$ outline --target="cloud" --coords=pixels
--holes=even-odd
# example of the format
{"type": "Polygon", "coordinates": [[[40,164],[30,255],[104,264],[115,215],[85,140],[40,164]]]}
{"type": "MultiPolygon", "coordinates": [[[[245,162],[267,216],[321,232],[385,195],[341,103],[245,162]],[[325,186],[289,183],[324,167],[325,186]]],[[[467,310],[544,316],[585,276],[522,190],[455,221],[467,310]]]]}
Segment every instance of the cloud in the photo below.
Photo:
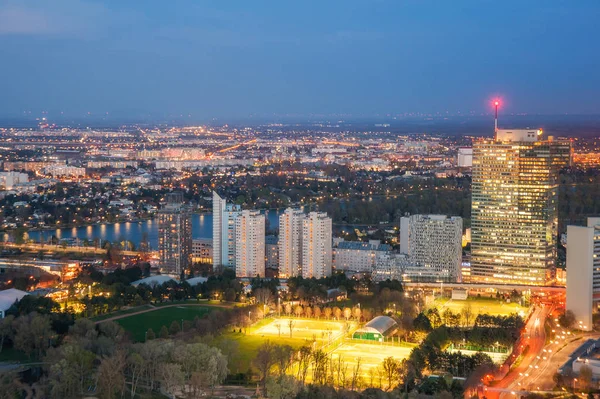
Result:
{"type": "Polygon", "coordinates": [[[107,10],[100,5],[85,2],[78,0],[57,0],[53,1],[9,1],[0,6],[0,35],[56,36],[80,34],[84,35],[98,28],[100,24],[107,16],[107,10]]]}

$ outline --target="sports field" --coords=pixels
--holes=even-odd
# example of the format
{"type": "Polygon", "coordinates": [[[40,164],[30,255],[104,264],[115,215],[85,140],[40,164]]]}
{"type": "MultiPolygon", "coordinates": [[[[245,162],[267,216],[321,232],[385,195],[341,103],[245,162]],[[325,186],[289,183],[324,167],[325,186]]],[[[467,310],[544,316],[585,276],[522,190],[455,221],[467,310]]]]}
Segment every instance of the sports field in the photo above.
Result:
{"type": "Polygon", "coordinates": [[[350,331],[355,327],[355,323],[351,322],[333,321],[305,319],[285,318],[280,318],[273,321],[256,329],[251,330],[251,335],[258,335],[267,338],[277,338],[282,337],[302,340],[333,341],[342,336],[345,331],[350,331]],[[290,332],[290,320],[292,322],[291,335],[290,332]]]}
{"type": "Polygon", "coordinates": [[[168,328],[174,320],[179,323],[183,320],[187,320],[192,321],[196,316],[200,317],[214,309],[214,307],[198,305],[183,305],[160,309],[145,313],[137,314],[131,316],[116,320],[124,329],[132,334],[132,338],[136,341],[144,342],[145,334],[148,329],[152,328],[158,337],[160,330],[163,325],[168,328]]]}
{"type": "Polygon", "coordinates": [[[373,369],[375,371],[382,363],[384,359],[391,356],[397,360],[407,359],[413,348],[408,346],[393,346],[385,344],[370,344],[358,341],[348,340],[332,352],[332,358],[336,360],[339,356],[344,363],[348,364],[348,370],[353,370],[360,358],[360,373],[365,379],[369,374],[369,370],[373,369]]]}
{"type": "Polygon", "coordinates": [[[518,303],[508,303],[496,299],[486,298],[469,298],[466,300],[454,300],[446,298],[436,298],[432,305],[439,309],[440,315],[445,309],[449,309],[454,313],[460,313],[465,306],[470,305],[473,316],[473,322],[478,314],[503,315],[508,315],[512,313],[516,313],[524,315],[528,312],[528,307],[519,305],[518,303]]]}

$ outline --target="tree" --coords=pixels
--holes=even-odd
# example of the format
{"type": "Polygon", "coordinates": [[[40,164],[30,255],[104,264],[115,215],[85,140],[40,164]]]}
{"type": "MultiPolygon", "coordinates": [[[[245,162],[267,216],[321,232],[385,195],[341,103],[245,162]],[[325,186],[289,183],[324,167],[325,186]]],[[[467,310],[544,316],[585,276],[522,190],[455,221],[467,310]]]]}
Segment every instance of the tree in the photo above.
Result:
{"type": "Polygon", "coordinates": [[[321,317],[322,312],[320,307],[318,306],[314,306],[313,313],[314,317],[318,319],[319,318],[321,317]]]}
{"type": "Polygon", "coordinates": [[[337,321],[338,320],[341,318],[342,314],[342,310],[338,307],[337,306],[333,308],[333,314],[337,321]]]}
{"type": "Polygon", "coordinates": [[[293,349],[290,345],[278,345],[274,347],[273,353],[274,361],[278,368],[279,376],[282,377],[286,372],[291,365],[292,361],[293,349]]]}
{"type": "Polygon", "coordinates": [[[269,395],[268,397],[272,399],[291,399],[296,398],[296,396],[300,390],[300,386],[298,381],[291,376],[285,375],[281,375],[276,377],[271,376],[267,378],[266,387],[266,391],[268,391],[269,395]]]}
{"type": "Polygon", "coordinates": [[[163,386],[166,393],[173,395],[175,388],[182,385],[184,381],[184,376],[180,365],[175,363],[162,363],[158,369],[158,373],[159,379],[163,386]]]}
{"type": "Polygon", "coordinates": [[[290,338],[292,338],[292,334],[293,328],[295,324],[295,321],[293,319],[289,319],[291,320],[288,320],[288,324],[290,336],[290,338]]]}
{"type": "Polygon", "coordinates": [[[309,306],[307,306],[304,310],[305,316],[309,318],[311,317],[313,312],[311,307],[309,306]]]}
{"type": "Polygon", "coordinates": [[[135,352],[129,355],[126,360],[126,367],[127,373],[130,377],[130,391],[131,399],[135,398],[140,380],[147,370],[147,365],[144,363],[144,359],[139,353],[135,352]]]}
{"type": "Polygon", "coordinates": [[[170,326],[169,329],[169,334],[171,335],[175,335],[182,331],[181,330],[180,324],[176,321],[173,321],[170,326]]]}
{"type": "Polygon", "coordinates": [[[360,321],[361,316],[362,312],[360,307],[355,307],[353,310],[353,317],[357,320],[355,321],[360,321]]]}
{"type": "Polygon", "coordinates": [[[124,373],[126,362],[125,356],[121,353],[117,353],[110,357],[103,358],[98,368],[98,385],[100,396],[107,399],[113,399],[118,392],[122,392],[125,388],[125,382],[124,373]]]}
{"type": "Polygon", "coordinates": [[[146,333],[146,340],[153,340],[157,337],[156,336],[152,328],[149,328],[146,333]]]}
{"type": "Polygon", "coordinates": [[[329,307],[325,307],[323,311],[324,314],[327,319],[329,320],[332,314],[332,309],[329,307]]]}
{"type": "Polygon", "coordinates": [[[163,325],[159,333],[159,337],[163,339],[167,339],[169,336],[169,329],[165,326],[163,325]]]}
{"type": "Polygon", "coordinates": [[[572,328],[575,323],[576,319],[575,315],[572,311],[568,310],[567,311],[560,315],[559,318],[559,322],[561,326],[568,329],[572,328]]]}
{"type": "Polygon", "coordinates": [[[271,342],[267,340],[258,348],[257,354],[253,361],[254,366],[258,369],[260,382],[262,386],[263,390],[263,395],[267,397],[266,386],[266,382],[272,367],[275,363],[274,354],[274,346],[271,342]]]}
{"type": "Polygon", "coordinates": [[[13,328],[14,316],[10,315],[9,315],[4,318],[0,320],[0,352],[2,351],[4,343],[6,338],[11,338],[13,335],[13,328]]]}
{"type": "Polygon", "coordinates": [[[471,325],[471,321],[473,314],[472,307],[470,303],[469,303],[463,307],[461,311],[461,315],[464,321],[464,326],[467,327],[471,325]]]}
{"type": "Polygon", "coordinates": [[[46,315],[41,315],[36,313],[32,313],[25,316],[18,317],[14,322],[14,331],[15,329],[14,344],[15,348],[24,352],[29,356],[35,354],[38,358],[42,356],[50,345],[50,341],[54,335],[51,326],[50,317],[46,315]]]}
{"type": "Polygon", "coordinates": [[[394,382],[398,379],[399,375],[400,366],[401,366],[400,362],[390,356],[384,359],[381,366],[383,370],[385,377],[387,381],[387,390],[392,390],[394,382]]]}
{"type": "Polygon", "coordinates": [[[298,305],[294,308],[294,315],[295,313],[296,317],[300,317],[302,315],[303,311],[303,310],[302,306],[298,305]]]}
{"type": "Polygon", "coordinates": [[[56,349],[52,348],[44,361],[50,365],[48,375],[49,379],[51,396],[56,398],[77,396],[85,393],[85,389],[91,382],[93,377],[95,354],[92,352],[83,348],[78,344],[67,343],[56,349]]]}
{"type": "Polygon", "coordinates": [[[346,321],[351,317],[352,313],[351,309],[347,307],[345,307],[343,311],[343,315],[346,320],[346,321]]]}
{"type": "Polygon", "coordinates": [[[286,303],[284,309],[286,315],[291,315],[292,311],[292,305],[290,303],[286,303]]]}
{"type": "Polygon", "coordinates": [[[271,290],[269,288],[263,287],[264,288],[259,288],[255,290],[254,291],[254,295],[256,299],[257,303],[267,305],[271,303],[273,299],[273,295],[271,290]]]}

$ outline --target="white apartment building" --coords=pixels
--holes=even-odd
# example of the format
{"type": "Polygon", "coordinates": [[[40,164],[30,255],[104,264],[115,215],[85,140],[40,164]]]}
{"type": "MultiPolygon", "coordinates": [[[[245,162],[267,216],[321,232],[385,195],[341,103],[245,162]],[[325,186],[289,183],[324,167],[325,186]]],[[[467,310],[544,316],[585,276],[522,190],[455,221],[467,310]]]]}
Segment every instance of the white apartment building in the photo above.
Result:
{"type": "Polygon", "coordinates": [[[236,259],[235,254],[236,247],[235,246],[236,239],[235,230],[236,225],[235,220],[241,214],[241,209],[238,205],[227,204],[226,200],[222,198],[215,192],[213,192],[213,266],[216,270],[222,266],[231,267],[235,267],[235,263],[236,259]]]}
{"type": "Polygon", "coordinates": [[[600,300],[600,217],[588,218],[587,226],[567,226],[567,253],[566,266],[567,270],[566,285],[566,310],[572,311],[576,317],[576,328],[588,331],[592,329],[592,312],[598,308],[600,300]]]}
{"type": "Polygon", "coordinates": [[[473,161],[473,149],[464,147],[458,149],[457,158],[457,166],[460,167],[472,167],[473,161]]]}
{"type": "Polygon", "coordinates": [[[413,215],[406,217],[402,217],[400,225],[400,252],[408,254],[412,264],[416,267],[421,268],[424,275],[429,275],[454,281],[460,278],[460,267],[462,259],[462,217],[450,217],[443,215],[413,215]]]}
{"type": "Polygon", "coordinates": [[[51,166],[44,168],[44,173],[48,175],[52,175],[54,177],[75,177],[86,176],[86,168],[72,166],[61,164],[56,164],[51,166]]]}
{"type": "Polygon", "coordinates": [[[407,276],[406,271],[412,267],[412,264],[407,254],[386,252],[381,252],[376,255],[374,269],[372,273],[372,280],[378,282],[388,280],[394,280],[403,281],[407,276]]]}
{"type": "Polygon", "coordinates": [[[378,254],[388,252],[392,249],[388,244],[383,244],[378,240],[370,240],[369,242],[345,241],[338,242],[333,249],[333,262],[336,270],[340,270],[352,272],[366,272],[370,273],[374,270],[378,254]]]}
{"type": "Polygon", "coordinates": [[[302,275],[302,251],[303,225],[306,214],[300,209],[287,208],[280,216],[279,221],[279,278],[285,278],[302,275]]]}
{"type": "Polygon", "coordinates": [[[9,171],[11,172],[0,172],[0,186],[4,186],[5,190],[12,190],[16,185],[28,182],[29,178],[28,174],[24,173],[9,171]]]}
{"type": "Polygon", "coordinates": [[[326,277],[331,275],[332,267],[332,219],[328,217],[326,213],[318,212],[310,212],[305,218],[303,222],[302,253],[302,277],[307,278],[313,277],[318,278],[326,277]]]}
{"type": "Polygon", "coordinates": [[[236,238],[235,243],[235,268],[237,277],[246,277],[265,276],[265,216],[258,211],[243,210],[235,220],[235,234],[236,238]]]}

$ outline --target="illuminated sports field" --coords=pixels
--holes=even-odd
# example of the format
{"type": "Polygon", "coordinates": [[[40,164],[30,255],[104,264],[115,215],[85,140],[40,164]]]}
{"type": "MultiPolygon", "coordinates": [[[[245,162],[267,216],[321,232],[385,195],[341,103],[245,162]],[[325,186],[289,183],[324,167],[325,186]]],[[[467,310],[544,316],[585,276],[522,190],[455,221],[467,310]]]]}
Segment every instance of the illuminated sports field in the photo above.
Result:
{"type": "MultiPolygon", "coordinates": [[[[319,341],[334,340],[344,335],[345,326],[346,322],[342,321],[321,320],[286,318],[276,319],[269,323],[252,331],[252,335],[259,335],[268,338],[290,338],[290,334],[289,321],[292,320],[293,324],[291,338],[305,340],[311,340],[315,338],[319,341]]],[[[355,323],[348,321],[348,327],[351,331],[355,327],[355,323]]]]}
{"type": "Polygon", "coordinates": [[[399,361],[403,359],[408,358],[413,348],[405,346],[395,346],[373,343],[375,344],[365,343],[363,341],[351,340],[347,340],[339,347],[334,350],[331,355],[333,359],[337,359],[341,357],[342,362],[348,364],[348,370],[352,370],[356,365],[360,357],[360,375],[365,379],[369,374],[371,368],[375,373],[377,368],[381,365],[385,358],[392,357],[399,361]]]}
{"type": "Polygon", "coordinates": [[[433,306],[437,307],[440,313],[441,314],[445,309],[449,309],[454,313],[460,313],[464,307],[470,304],[473,315],[473,322],[478,314],[502,315],[505,316],[514,313],[525,315],[529,309],[527,306],[521,306],[516,303],[506,303],[506,302],[494,299],[482,298],[470,298],[466,300],[454,300],[446,298],[441,299],[437,298],[433,303],[433,306]]]}

